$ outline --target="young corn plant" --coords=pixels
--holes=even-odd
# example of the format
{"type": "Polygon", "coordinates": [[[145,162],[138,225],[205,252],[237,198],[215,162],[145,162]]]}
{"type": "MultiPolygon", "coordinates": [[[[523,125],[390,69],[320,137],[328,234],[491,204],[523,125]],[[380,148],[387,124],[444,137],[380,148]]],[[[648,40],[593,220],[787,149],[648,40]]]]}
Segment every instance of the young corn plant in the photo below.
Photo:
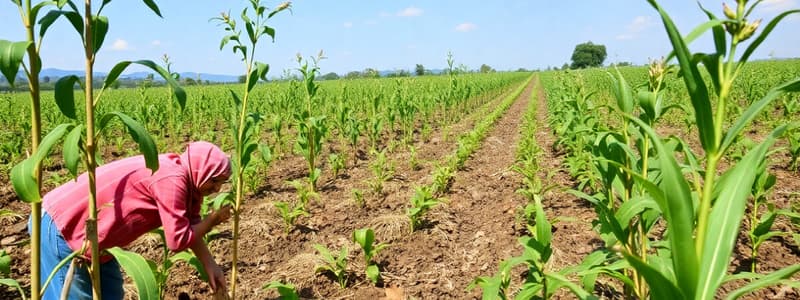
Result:
{"type": "Polygon", "coordinates": [[[320,60],[325,59],[321,50],[316,57],[312,57],[312,66],[298,54],[297,61],[300,66],[297,70],[301,72],[306,94],[306,104],[305,108],[294,116],[297,123],[298,134],[295,146],[296,152],[300,153],[306,160],[308,164],[309,175],[308,180],[315,191],[317,183],[322,171],[316,167],[317,160],[322,150],[322,145],[328,130],[326,123],[326,116],[314,114],[313,107],[320,104],[314,102],[317,91],[319,87],[315,82],[316,77],[319,72],[318,64],[320,60]]]}
{"type": "Polygon", "coordinates": [[[331,153],[328,158],[328,162],[333,173],[333,178],[337,178],[340,173],[345,167],[345,161],[343,157],[339,154],[335,153],[331,153]]]}
{"type": "Polygon", "coordinates": [[[301,216],[308,216],[309,214],[307,211],[305,206],[301,203],[297,203],[295,206],[290,203],[281,201],[277,201],[273,203],[273,204],[278,211],[281,217],[284,222],[284,234],[288,235],[296,225],[296,220],[301,216]]]}
{"type": "Polygon", "coordinates": [[[370,228],[369,228],[355,230],[353,234],[353,239],[361,248],[364,254],[365,262],[365,273],[367,277],[373,284],[377,284],[380,279],[380,270],[377,264],[374,263],[373,258],[383,249],[389,245],[382,243],[375,244],[375,240],[374,231],[370,228]]]}
{"type": "Polygon", "coordinates": [[[247,111],[251,93],[259,79],[265,80],[269,68],[267,64],[255,60],[255,55],[258,43],[263,37],[268,36],[274,41],[275,35],[275,29],[267,25],[267,21],[279,13],[291,8],[290,2],[281,3],[272,10],[261,4],[260,0],[249,0],[250,6],[245,8],[241,14],[241,22],[237,22],[235,18],[228,13],[223,13],[218,17],[212,19],[220,24],[226,32],[220,43],[220,51],[228,44],[233,44],[232,49],[234,53],[240,55],[245,66],[245,80],[244,91],[241,97],[233,90],[229,90],[235,107],[231,121],[235,151],[232,157],[233,169],[234,202],[232,208],[233,222],[233,237],[230,288],[230,297],[236,299],[238,268],[237,270],[238,257],[239,223],[244,194],[245,180],[245,170],[250,164],[253,153],[259,148],[269,148],[259,143],[259,133],[255,126],[264,118],[259,114],[247,111]],[[245,35],[242,36],[241,24],[245,26],[245,35]]]}
{"type": "MultiPolygon", "coordinates": [[[[657,181],[628,170],[624,171],[641,184],[662,212],[667,228],[667,246],[671,259],[645,260],[635,252],[621,250],[627,261],[647,283],[651,299],[713,299],[719,286],[723,283],[751,188],[758,175],[754,171],[764,160],[769,148],[787,127],[779,126],[762,142],[752,149],[739,161],[718,176],[718,164],[746,127],[770,104],[783,93],[800,91],[800,77],[770,89],[764,97],[752,103],[731,123],[725,122],[732,100],[730,96],[734,81],[752,53],[783,18],[800,10],[787,11],[778,15],[757,35],[760,21],[751,22],[746,19],[760,2],[737,1],[735,10],[723,4],[724,19],[719,19],[711,12],[702,8],[710,20],[686,37],[680,34],[670,17],[655,0],[648,0],[650,4],[658,11],[674,50],[670,56],[677,58],[681,76],[691,99],[698,136],[704,152],[702,159],[705,163],[703,174],[692,169],[688,180],[676,160],[676,147],[666,145],[657,133],[645,122],[628,114],[628,119],[640,127],[654,144],[660,177],[657,181]],[[715,48],[713,53],[691,53],[686,45],[711,28],[715,48]],[[714,95],[710,94],[708,86],[698,68],[701,63],[708,69],[714,95]],[[736,56],[740,46],[745,46],[743,54],[736,56]],[[756,38],[748,45],[742,43],[752,37],[756,38]],[[698,197],[693,196],[693,186],[698,197]]],[[[800,266],[790,266],[767,275],[752,275],[751,283],[732,292],[728,297],[736,298],[757,288],[777,283],[800,270],[800,266]]],[[[683,152],[692,153],[687,146],[683,152]]]]}
{"type": "MultiPolygon", "coordinates": [[[[43,1],[34,6],[31,1],[11,1],[17,6],[27,33],[27,40],[22,42],[11,42],[0,39],[0,70],[12,86],[20,65],[24,67],[29,83],[32,107],[32,156],[24,160],[12,169],[10,177],[14,188],[21,200],[32,204],[32,211],[31,296],[37,300],[42,293],[39,284],[41,276],[38,271],[41,204],[40,186],[41,182],[41,164],[55,144],[66,135],[63,147],[64,164],[73,176],[77,176],[78,166],[82,161],[88,174],[89,190],[89,210],[86,222],[86,236],[92,259],[90,267],[94,298],[100,298],[99,251],[96,226],[97,218],[95,170],[98,164],[97,157],[98,140],[113,118],[120,119],[144,155],[147,167],[154,171],[158,168],[157,153],[153,140],[141,124],[122,112],[111,112],[97,117],[95,111],[104,91],[113,86],[121,73],[132,63],[139,64],[154,70],[175,88],[174,94],[182,108],[187,97],[184,92],[163,68],[150,61],[123,61],[114,66],[107,76],[100,91],[95,95],[93,86],[94,62],[109,29],[108,17],[101,15],[103,8],[111,2],[105,0],[95,11],[91,1],[85,1],[81,11],[73,1],[43,1]],[[55,97],[57,106],[63,115],[70,119],[70,123],[58,125],[43,139],[39,141],[41,124],[39,73],[41,69],[40,49],[42,40],[49,28],[61,17],[67,18],[80,37],[84,51],[86,76],[82,79],[74,75],[60,78],[55,84],[55,97]],[[73,89],[77,83],[84,89],[85,111],[83,122],[77,117],[73,89]],[[54,7],[43,16],[38,15],[43,9],[54,7]],[[39,23],[38,42],[34,31],[39,23]],[[26,53],[29,60],[28,64],[22,63],[26,53]]],[[[128,274],[133,276],[142,297],[157,295],[157,291],[145,288],[155,280],[150,276],[137,276],[133,269],[148,268],[147,264],[134,264],[143,260],[136,253],[122,253],[127,257],[139,257],[134,261],[119,259],[128,274]]],[[[154,0],[148,0],[144,3],[156,14],[160,16],[160,11],[154,0]]]]}
{"type": "Polygon", "coordinates": [[[386,151],[385,150],[378,152],[373,150],[372,154],[375,158],[369,167],[372,172],[374,177],[367,182],[374,195],[382,195],[385,182],[393,178],[395,170],[394,163],[389,161],[386,155],[386,151]]]}
{"type": "Polygon", "coordinates": [[[277,290],[278,294],[280,295],[280,299],[289,300],[299,300],[300,298],[295,286],[289,283],[283,283],[279,281],[273,281],[263,286],[263,289],[273,289],[277,290]]]}
{"type": "Polygon", "coordinates": [[[416,187],[414,196],[411,199],[411,206],[407,211],[407,216],[409,217],[411,225],[411,232],[415,231],[421,228],[423,224],[423,216],[431,209],[441,203],[441,199],[434,197],[429,187],[416,187]]]}
{"type": "Polygon", "coordinates": [[[334,256],[331,250],[324,246],[319,244],[312,245],[319,254],[323,262],[323,264],[316,266],[315,272],[319,273],[322,272],[329,272],[336,280],[339,285],[342,289],[346,288],[349,275],[347,269],[347,257],[349,253],[348,249],[343,246],[338,255],[339,256],[334,256]]]}
{"type": "Polygon", "coordinates": [[[359,208],[363,208],[365,205],[365,201],[364,194],[363,190],[359,189],[352,189],[351,191],[353,198],[353,200],[359,208]]]}
{"type": "Polygon", "coordinates": [[[800,128],[796,128],[787,134],[787,138],[789,146],[789,153],[791,157],[788,168],[792,171],[797,171],[800,166],[800,128]]]}
{"type": "Polygon", "coordinates": [[[0,285],[8,286],[16,289],[20,294],[23,300],[27,299],[25,293],[19,283],[19,282],[9,277],[11,272],[11,264],[12,260],[5,250],[0,249],[0,285]]]}
{"type": "Polygon", "coordinates": [[[547,219],[541,204],[541,197],[535,197],[535,224],[530,237],[523,237],[518,240],[525,250],[522,255],[501,262],[498,273],[491,277],[478,277],[468,286],[470,290],[478,286],[483,289],[483,299],[509,299],[511,294],[509,288],[511,281],[511,270],[518,265],[525,265],[528,269],[524,282],[516,294],[515,299],[550,299],[556,291],[562,288],[567,288],[580,299],[591,299],[595,298],[580,286],[570,281],[567,277],[571,274],[587,270],[590,265],[582,264],[574,268],[566,268],[558,271],[550,270],[548,263],[553,253],[552,244],[552,225],[547,219]]]}

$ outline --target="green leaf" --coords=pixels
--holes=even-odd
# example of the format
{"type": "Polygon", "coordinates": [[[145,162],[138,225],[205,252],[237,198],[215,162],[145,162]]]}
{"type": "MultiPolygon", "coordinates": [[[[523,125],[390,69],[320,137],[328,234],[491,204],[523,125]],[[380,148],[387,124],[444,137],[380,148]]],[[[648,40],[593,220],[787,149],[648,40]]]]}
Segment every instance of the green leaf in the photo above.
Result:
{"type": "Polygon", "coordinates": [[[10,274],[11,270],[10,268],[11,264],[11,257],[7,254],[5,250],[0,250],[0,275],[7,276],[10,274]]]}
{"type": "Polygon", "coordinates": [[[43,38],[46,32],[55,21],[57,21],[60,16],[64,16],[70,22],[72,26],[78,34],[81,40],[83,40],[83,32],[84,26],[83,19],[80,14],[72,11],[52,10],[39,20],[40,27],[39,32],[39,37],[43,38]]]}
{"type": "Polygon", "coordinates": [[[739,231],[739,227],[750,191],[756,176],[754,171],[764,159],[768,149],[785,130],[787,126],[781,126],[773,131],[767,139],[752,150],[738,163],[723,175],[720,178],[715,187],[715,191],[719,191],[719,195],[709,216],[709,222],[701,256],[698,284],[697,296],[706,299],[711,299],[724,278],[734,244],[739,231]]]}
{"type": "Polygon", "coordinates": [[[59,78],[55,85],[55,93],[54,97],[59,110],[67,117],[74,120],[77,119],[75,106],[74,93],[74,87],[76,83],[82,86],[80,78],[74,75],[71,75],[59,78]]]}
{"type": "Polygon", "coordinates": [[[156,3],[152,0],[143,0],[146,5],[157,15],[162,18],[163,18],[159,9],[156,3]]]}
{"type": "Polygon", "coordinates": [[[633,96],[630,90],[630,86],[620,72],[619,69],[615,68],[616,72],[614,76],[609,73],[613,83],[611,87],[613,92],[616,99],[618,108],[623,112],[629,114],[633,112],[634,106],[633,96]]]}
{"type": "Polygon", "coordinates": [[[32,44],[26,41],[20,42],[12,42],[5,40],[0,40],[0,70],[8,82],[13,87],[20,66],[28,48],[32,44]]]}
{"type": "Polygon", "coordinates": [[[688,299],[692,299],[686,297],[676,286],[661,273],[634,256],[625,254],[625,257],[632,267],[638,271],[640,275],[644,277],[648,284],[651,290],[651,299],[657,300],[688,299]]]}
{"type": "Polygon", "coordinates": [[[800,91],[800,76],[779,86],[772,88],[763,98],[752,104],[748,108],[730,128],[726,134],[722,142],[721,151],[724,152],[729,148],[744,129],[749,124],[773,101],[784,93],[800,91]]]}
{"type": "Polygon", "coordinates": [[[295,286],[291,284],[285,284],[277,281],[273,281],[263,287],[265,289],[276,289],[281,297],[281,299],[288,300],[299,300],[299,295],[297,294],[295,286]]]}
{"type": "Polygon", "coordinates": [[[147,260],[137,253],[126,251],[118,247],[114,247],[106,250],[114,256],[127,275],[132,278],[137,288],[138,299],[145,300],[159,300],[160,298],[158,285],[154,275],[150,268],[147,260]]]}
{"type": "Polygon", "coordinates": [[[138,64],[149,68],[153,70],[163,78],[171,87],[173,92],[173,96],[178,102],[182,110],[185,108],[186,100],[187,96],[185,92],[167,70],[153,62],[149,60],[140,60],[136,61],[123,61],[114,66],[107,76],[103,85],[102,89],[106,89],[112,85],[126,68],[131,64],[138,64]]]}
{"type": "MultiPolygon", "coordinates": [[[[566,287],[576,296],[580,299],[598,299],[597,297],[592,295],[586,291],[576,284],[572,282],[561,274],[555,273],[546,273],[545,276],[549,283],[557,287],[566,287]]],[[[557,289],[548,291],[553,294],[557,289]]]]}
{"type": "Polygon", "coordinates": [[[101,47],[108,32],[109,26],[108,21],[108,17],[103,16],[92,15],[92,26],[93,32],[92,31],[93,46],[93,50],[95,54],[99,51],[101,47]]]}
{"type": "Polygon", "coordinates": [[[125,114],[120,112],[112,112],[103,116],[100,123],[107,124],[114,116],[118,117],[127,128],[129,133],[134,141],[139,145],[139,149],[145,160],[146,166],[154,172],[158,170],[159,165],[157,148],[152,138],[145,128],[137,121],[125,114]]]}
{"type": "Polygon", "coordinates": [[[746,294],[759,289],[779,283],[781,280],[791,278],[795,273],[800,272],[800,265],[796,264],[771,273],[757,280],[753,281],[746,285],[732,292],[726,299],[729,300],[738,299],[746,294]]]}
{"type": "Polygon", "coordinates": [[[782,19],[792,14],[796,13],[800,13],[800,10],[795,9],[795,10],[786,11],[777,16],[768,23],[768,24],[762,31],[755,40],[752,41],[740,59],[740,65],[747,61],[752,54],[757,48],[767,37],[782,19]]]}
{"type": "Polygon", "coordinates": [[[709,97],[708,90],[696,65],[692,59],[692,55],[674,23],[664,10],[653,0],[647,0],[651,5],[658,10],[661,17],[679,63],[682,76],[685,84],[690,95],[691,101],[695,111],[695,118],[700,137],[699,138],[704,150],[708,153],[717,153],[714,121],[709,97]]]}
{"type": "Polygon", "coordinates": [[[267,26],[264,26],[263,28],[263,32],[270,36],[273,42],[275,41],[275,29],[271,27],[267,26]]]}
{"type": "Polygon", "coordinates": [[[708,17],[710,21],[718,21],[712,26],[712,31],[715,44],[715,50],[717,55],[724,56],[727,52],[726,32],[722,25],[722,23],[713,13],[708,10],[704,8],[700,2],[697,3],[700,7],[708,17]]]}
{"type": "Polygon", "coordinates": [[[63,154],[64,162],[66,167],[73,176],[77,179],[77,171],[78,165],[81,160],[81,156],[80,154],[83,147],[81,141],[83,132],[84,124],[80,124],[74,127],[65,139],[63,149],[63,154]]]}
{"type": "Polygon", "coordinates": [[[369,265],[368,265],[365,271],[365,273],[367,277],[373,284],[377,284],[380,279],[380,271],[377,265],[373,264],[369,265]]]}
{"type": "Polygon", "coordinates": [[[658,135],[652,128],[635,117],[628,115],[629,119],[639,125],[641,129],[650,137],[657,152],[661,170],[661,181],[658,186],[662,193],[652,195],[660,207],[666,220],[669,233],[669,241],[673,256],[673,263],[674,273],[678,275],[677,280],[681,291],[687,295],[694,295],[697,283],[698,265],[696,250],[694,243],[694,208],[691,191],[676,160],[674,150],[665,146],[658,135]],[[663,200],[658,199],[663,196],[663,200]]]}
{"type": "Polygon", "coordinates": [[[201,280],[208,282],[208,275],[199,259],[193,254],[187,251],[183,251],[173,255],[169,259],[173,264],[176,262],[181,261],[185,262],[194,268],[198,273],[201,280]]]}
{"type": "Polygon", "coordinates": [[[50,152],[53,145],[71,128],[72,124],[60,124],[46,135],[42,140],[36,153],[22,161],[13,167],[10,174],[12,184],[16,193],[23,202],[30,203],[38,203],[41,199],[39,184],[34,176],[36,168],[41,162],[50,152]]]}
{"type": "Polygon", "coordinates": [[[248,83],[248,91],[251,91],[258,81],[260,79],[266,81],[266,75],[269,69],[269,65],[259,62],[255,62],[255,69],[252,70],[249,76],[248,83]]]}

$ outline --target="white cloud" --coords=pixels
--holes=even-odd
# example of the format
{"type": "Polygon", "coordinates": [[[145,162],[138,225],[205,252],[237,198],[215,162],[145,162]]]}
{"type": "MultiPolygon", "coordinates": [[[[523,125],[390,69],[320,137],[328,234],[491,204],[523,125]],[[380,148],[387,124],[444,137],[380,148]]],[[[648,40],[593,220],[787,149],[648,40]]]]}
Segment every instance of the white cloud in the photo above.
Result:
{"type": "Polygon", "coordinates": [[[343,25],[344,28],[351,28],[353,27],[353,23],[351,22],[344,22],[343,25]]]}
{"type": "Polygon", "coordinates": [[[626,32],[618,35],[616,37],[617,40],[631,40],[637,38],[640,33],[641,33],[655,24],[655,22],[653,18],[649,16],[637,16],[628,24],[626,28],[626,32]]]}
{"type": "Polygon", "coordinates": [[[152,46],[156,46],[157,47],[161,45],[161,41],[159,40],[153,40],[151,43],[152,46]]]}
{"type": "Polygon", "coordinates": [[[130,49],[129,46],[128,42],[122,39],[117,39],[113,42],[112,47],[112,49],[118,51],[125,51],[130,49]]]}
{"type": "Polygon", "coordinates": [[[404,17],[414,17],[421,16],[423,12],[424,11],[420,9],[412,6],[404,9],[396,14],[397,16],[404,17]]]}
{"type": "Polygon", "coordinates": [[[378,15],[383,18],[384,17],[388,17],[393,16],[390,13],[386,12],[380,12],[378,15]]]}
{"type": "Polygon", "coordinates": [[[764,0],[757,8],[757,10],[768,13],[781,12],[795,8],[798,6],[795,0],[764,0]]]}
{"type": "Polygon", "coordinates": [[[466,23],[462,23],[456,26],[455,29],[456,31],[463,32],[468,32],[477,29],[477,25],[468,22],[466,23]]]}

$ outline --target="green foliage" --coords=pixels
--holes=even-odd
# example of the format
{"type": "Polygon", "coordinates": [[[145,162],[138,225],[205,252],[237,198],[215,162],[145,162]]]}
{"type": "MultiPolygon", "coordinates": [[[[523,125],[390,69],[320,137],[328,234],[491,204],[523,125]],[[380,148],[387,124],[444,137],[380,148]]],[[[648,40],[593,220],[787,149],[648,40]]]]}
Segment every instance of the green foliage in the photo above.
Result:
{"type": "Polygon", "coordinates": [[[342,248],[337,256],[334,256],[331,250],[324,246],[319,244],[312,245],[317,251],[324,264],[316,266],[315,272],[329,272],[336,280],[339,285],[342,289],[346,288],[348,282],[347,259],[349,252],[346,247],[342,248]]]}
{"type": "Polygon", "coordinates": [[[124,250],[118,247],[114,247],[106,250],[113,255],[123,269],[133,280],[136,286],[138,299],[144,299],[155,300],[160,299],[160,289],[155,277],[150,263],[144,258],[138,254],[124,250]]]}
{"type": "Polygon", "coordinates": [[[407,215],[410,219],[412,232],[421,228],[424,215],[431,209],[441,203],[440,199],[434,197],[430,189],[426,187],[416,187],[414,196],[411,199],[411,207],[407,211],[407,215]]]}
{"type": "Polygon", "coordinates": [[[386,155],[386,151],[384,150],[379,152],[375,151],[372,152],[373,160],[370,164],[369,167],[373,175],[372,179],[368,180],[368,184],[373,194],[378,195],[383,195],[383,184],[394,177],[395,170],[394,163],[389,161],[386,155]]]}
{"type": "Polygon", "coordinates": [[[345,167],[345,163],[344,158],[340,155],[336,153],[331,153],[328,158],[328,162],[333,173],[333,177],[335,178],[339,176],[340,171],[344,169],[345,167]]]}
{"type": "Polygon", "coordinates": [[[294,285],[290,284],[285,284],[279,281],[273,281],[263,286],[263,289],[276,289],[279,294],[281,299],[286,300],[299,300],[300,298],[298,294],[294,285]]]}
{"type": "Polygon", "coordinates": [[[380,271],[378,265],[373,262],[373,258],[383,249],[389,245],[381,243],[377,244],[374,244],[375,239],[374,232],[371,228],[366,228],[364,229],[357,229],[353,234],[353,239],[361,248],[364,254],[366,267],[365,272],[366,276],[373,284],[377,284],[380,279],[380,271]]]}
{"type": "Polygon", "coordinates": [[[359,208],[363,208],[365,205],[365,200],[363,192],[363,190],[359,189],[352,189],[351,191],[353,198],[353,200],[359,208]]]}
{"type": "Polygon", "coordinates": [[[417,76],[421,76],[425,75],[425,69],[423,65],[421,64],[416,64],[415,69],[415,75],[417,76]]]}
{"type": "Polygon", "coordinates": [[[296,226],[295,223],[297,219],[301,216],[308,216],[309,214],[305,207],[302,203],[298,203],[297,205],[293,205],[289,203],[281,201],[276,201],[272,203],[278,211],[281,217],[284,222],[284,233],[286,234],[290,233],[292,229],[296,226]]]}
{"type": "Polygon", "coordinates": [[[0,249],[0,285],[4,285],[15,288],[19,291],[22,298],[26,300],[26,295],[17,281],[8,277],[11,272],[11,264],[12,260],[5,250],[0,249]]]}
{"type": "Polygon", "coordinates": [[[595,44],[591,42],[585,42],[587,43],[577,44],[571,57],[572,63],[570,66],[571,69],[580,69],[590,67],[598,67],[602,65],[607,56],[605,45],[595,44]]]}

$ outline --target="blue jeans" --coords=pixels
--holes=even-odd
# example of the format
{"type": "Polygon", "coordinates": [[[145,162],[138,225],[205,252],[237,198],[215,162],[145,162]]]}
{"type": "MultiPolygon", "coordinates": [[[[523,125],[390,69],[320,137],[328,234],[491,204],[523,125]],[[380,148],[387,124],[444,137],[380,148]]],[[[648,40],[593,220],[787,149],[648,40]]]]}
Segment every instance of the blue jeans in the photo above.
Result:
{"type": "MultiPolygon", "coordinates": [[[[58,263],[73,252],[65,240],[50,216],[45,212],[41,219],[41,254],[40,263],[41,285],[44,283],[58,263]]],[[[113,300],[118,299],[123,299],[124,294],[123,287],[123,279],[118,262],[114,259],[101,265],[101,291],[103,299],[113,300]]],[[[71,285],[68,299],[92,299],[92,289],[91,278],[85,264],[77,264],[71,285]]],[[[64,285],[69,267],[69,262],[58,270],[42,296],[42,300],[58,300],[64,285]]],[[[31,222],[29,218],[29,235],[31,222]]]]}

